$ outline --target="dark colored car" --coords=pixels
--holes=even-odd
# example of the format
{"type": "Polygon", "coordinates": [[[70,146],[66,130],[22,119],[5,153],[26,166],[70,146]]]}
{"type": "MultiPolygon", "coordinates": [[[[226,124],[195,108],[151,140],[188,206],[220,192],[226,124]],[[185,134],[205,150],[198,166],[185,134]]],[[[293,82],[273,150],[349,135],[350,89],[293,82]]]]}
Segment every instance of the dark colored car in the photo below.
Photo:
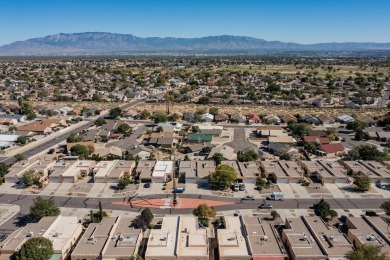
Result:
{"type": "Polygon", "coordinates": [[[55,148],[54,150],[53,148],[49,150],[48,153],[49,154],[53,154],[55,152],[55,148]]]}
{"type": "Polygon", "coordinates": [[[144,188],[150,188],[151,185],[150,182],[148,182],[144,184],[144,188]]]}

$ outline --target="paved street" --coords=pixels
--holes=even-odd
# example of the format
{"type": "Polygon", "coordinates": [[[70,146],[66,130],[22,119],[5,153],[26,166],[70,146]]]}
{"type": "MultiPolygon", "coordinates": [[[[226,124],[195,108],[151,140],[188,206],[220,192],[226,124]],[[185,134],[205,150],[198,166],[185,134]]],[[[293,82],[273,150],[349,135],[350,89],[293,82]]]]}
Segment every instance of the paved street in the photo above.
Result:
{"type": "Polygon", "coordinates": [[[254,144],[246,140],[245,128],[235,128],[234,131],[233,141],[225,144],[226,145],[231,147],[234,148],[234,152],[236,152],[240,151],[245,148],[249,147],[253,147],[257,150],[258,147],[254,144]]]}

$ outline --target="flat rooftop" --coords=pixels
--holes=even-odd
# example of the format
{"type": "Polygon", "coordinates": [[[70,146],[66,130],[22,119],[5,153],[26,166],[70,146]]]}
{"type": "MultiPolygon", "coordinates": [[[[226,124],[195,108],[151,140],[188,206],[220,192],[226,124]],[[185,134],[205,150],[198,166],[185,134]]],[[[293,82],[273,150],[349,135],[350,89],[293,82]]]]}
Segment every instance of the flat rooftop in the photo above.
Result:
{"type": "Polygon", "coordinates": [[[259,166],[256,162],[238,162],[241,172],[240,170],[241,175],[245,178],[257,178],[261,173],[259,166]]]}
{"type": "Polygon", "coordinates": [[[173,172],[173,161],[157,161],[154,167],[152,174],[153,177],[163,177],[167,174],[172,174],[173,172]]]}
{"type": "Polygon", "coordinates": [[[106,243],[110,236],[110,232],[117,218],[113,217],[104,217],[101,223],[91,223],[76,246],[72,253],[72,256],[99,256],[103,249],[106,243]]]}
{"type": "Polygon", "coordinates": [[[308,170],[310,174],[317,172],[318,172],[322,169],[324,168],[317,162],[319,161],[301,161],[301,165],[305,167],[306,167],[307,171],[308,170]]]}
{"type": "Polygon", "coordinates": [[[290,249],[294,255],[298,258],[311,257],[315,258],[318,257],[323,257],[324,255],[321,250],[315,239],[311,234],[310,231],[301,218],[286,218],[286,229],[283,230],[283,233],[287,240],[290,245],[290,249]]]}
{"type": "Polygon", "coordinates": [[[198,223],[197,217],[191,216],[180,216],[180,226],[179,226],[177,242],[178,242],[177,250],[176,254],[178,257],[183,256],[188,256],[207,257],[208,260],[209,254],[208,233],[207,229],[199,228],[198,223]]]}
{"type": "Polygon", "coordinates": [[[164,217],[161,229],[152,229],[150,233],[146,251],[145,255],[146,257],[171,256],[175,256],[175,249],[177,242],[177,230],[179,226],[179,217],[169,216],[168,217],[164,217]]]}
{"type": "Polygon", "coordinates": [[[280,245],[277,239],[277,231],[273,230],[272,224],[266,221],[262,221],[260,217],[251,217],[247,216],[242,218],[243,224],[244,224],[248,242],[250,250],[252,256],[270,256],[268,257],[286,256],[287,254],[283,245],[280,245]]]}
{"type": "Polygon", "coordinates": [[[208,176],[214,172],[215,172],[215,170],[216,166],[214,161],[198,161],[196,162],[197,168],[197,173],[198,179],[208,178],[208,176]]]}
{"type": "Polygon", "coordinates": [[[387,230],[388,226],[387,222],[382,219],[383,218],[377,217],[368,217],[365,216],[361,217],[348,217],[347,221],[348,231],[348,238],[355,237],[361,244],[370,244],[377,245],[382,247],[382,251],[389,255],[390,255],[390,239],[389,241],[390,234],[387,230]]]}
{"type": "Polygon", "coordinates": [[[219,255],[225,257],[231,256],[240,257],[244,257],[249,256],[249,249],[246,242],[245,235],[243,232],[244,228],[239,217],[227,216],[225,218],[226,225],[225,229],[217,229],[218,235],[219,255]]]}
{"type": "Polygon", "coordinates": [[[22,177],[23,173],[31,169],[38,164],[38,161],[20,161],[22,162],[18,162],[10,167],[9,171],[6,175],[5,177],[18,177],[18,178],[22,177]]]}
{"type": "Polygon", "coordinates": [[[303,171],[298,163],[294,161],[288,161],[282,160],[278,162],[280,163],[279,164],[287,176],[295,178],[301,178],[303,174],[303,171]]]}
{"type": "Polygon", "coordinates": [[[387,166],[379,162],[375,161],[359,161],[359,162],[373,172],[380,177],[385,178],[390,178],[390,172],[387,167],[387,166]]]}
{"type": "Polygon", "coordinates": [[[110,234],[110,238],[107,242],[102,252],[103,258],[117,258],[131,256],[138,252],[138,247],[142,239],[142,230],[131,227],[131,222],[134,218],[120,216],[116,221],[111,233],[110,234]]]}
{"type": "Polygon", "coordinates": [[[324,160],[320,161],[319,162],[325,170],[326,170],[333,176],[337,178],[347,178],[347,170],[344,166],[337,162],[333,161],[322,161],[324,160]]]}
{"type": "Polygon", "coordinates": [[[70,167],[65,171],[63,172],[62,176],[65,177],[72,177],[78,174],[82,171],[86,171],[87,172],[94,167],[95,163],[95,161],[85,160],[81,160],[77,161],[70,167]]]}
{"type": "Polygon", "coordinates": [[[110,171],[107,176],[107,177],[112,178],[118,178],[127,173],[127,174],[131,175],[131,172],[135,165],[135,161],[116,160],[115,163],[114,167],[112,167],[110,171]]]}
{"type": "Polygon", "coordinates": [[[329,258],[343,257],[349,252],[353,250],[353,246],[346,236],[337,229],[327,226],[320,217],[316,216],[311,217],[303,217],[304,221],[305,221],[312,231],[314,235],[321,244],[323,249],[325,250],[329,258]]]}
{"type": "Polygon", "coordinates": [[[115,165],[116,161],[100,161],[94,168],[94,170],[93,170],[95,178],[102,178],[107,176],[111,169],[115,165]]]}

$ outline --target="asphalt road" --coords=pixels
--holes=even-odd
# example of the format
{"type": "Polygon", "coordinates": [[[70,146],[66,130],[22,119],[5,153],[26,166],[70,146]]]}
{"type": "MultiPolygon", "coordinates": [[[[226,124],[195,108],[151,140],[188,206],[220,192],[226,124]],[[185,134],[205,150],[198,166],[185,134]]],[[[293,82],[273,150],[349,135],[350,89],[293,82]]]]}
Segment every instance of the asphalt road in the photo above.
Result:
{"type": "MultiPolygon", "coordinates": [[[[65,132],[62,134],[54,138],[54,137],[40,144],[35,146],[32,148],[21,153],[23,155],[27,157],[27,158],[39,153],[44,150],[56,145],[57,144],[65,140],[69,135],[73,133],[77,133],[90,127],[93,122],[87,121],[85,121],[85,124],[74,129],[70,131],[65,132]]],[[[16,160],[12,157],[8,157],[8,158],[2,161],[3,162],[7,164],[11,164],[15,162],[16,160]]]]}
{"type": "Polygon", "coordinates": [[[246,140],[245,128],[235,128],[234,131],[233,141],[225,144],[226,145],[230,147],[234,148],[234,152],[237,152],[242,150],[248,147],[252,147],[256,149],[256,151],[258,147],[254,144],[246,140]]]}
{"type": "MultiPolygon", "coordinates": [[[[62,197],[44,196],[45,199],[52,199],[59,207],[97,209],[100,200],[104,209],[113,210],[122,210],[136,212],[141,212],[143,208],[138,206],[132,207],[129,205],[114,205],[113,202],[123,202],[123,198],[94,198],[72,197],[62,197]]],[[[37,195],[28,195],[2,194],[0,197],[0,203],[11,204],[18,204],[21,208],[20,213],[0,227],[0,233],[10,233],[18,227],[20,220],[29,212],[29,208],[32,204],[37,195]]],[[[216,211],[229,210],[251,209],[256,210],[260,204],[265,202],[265,200],[243,201],[238,198],[209,196],[203,195],[180,194],[178,198],[192,198],[210,200],[225,201],[234,202],[230,205],[220,206],[213,207],[216,211]]],[[[368,198],[366,199],[325,199],[333,209],[379,209],[381,204],[388,199],[380,198],[368,198]]],[[[307,209],[313,206],[320,199],[287,199],[283,201],[268,201],[273,205],[274,209],[307,209]]],[[[193,209],[162,209],[152,208],[154,214],[191,214],[193,209]]],[[[165,195],[153,195],[138,197],[134,199],[166,198],[172,197],[172,193],[165,195]]]]}

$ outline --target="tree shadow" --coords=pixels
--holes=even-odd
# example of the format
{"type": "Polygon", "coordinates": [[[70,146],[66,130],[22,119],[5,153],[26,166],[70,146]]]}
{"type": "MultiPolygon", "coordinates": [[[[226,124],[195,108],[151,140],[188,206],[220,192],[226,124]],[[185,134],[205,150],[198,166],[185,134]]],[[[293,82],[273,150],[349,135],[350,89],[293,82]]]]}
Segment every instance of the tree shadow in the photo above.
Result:
{"type": "Polygon", "coordinates": [[[22,227],[28,224],[29,223],[35,222],[34,221],[34,219],[28,214],[24,215],[18,215],[15,220],[13,224],[18,227],[22,227]]]}

